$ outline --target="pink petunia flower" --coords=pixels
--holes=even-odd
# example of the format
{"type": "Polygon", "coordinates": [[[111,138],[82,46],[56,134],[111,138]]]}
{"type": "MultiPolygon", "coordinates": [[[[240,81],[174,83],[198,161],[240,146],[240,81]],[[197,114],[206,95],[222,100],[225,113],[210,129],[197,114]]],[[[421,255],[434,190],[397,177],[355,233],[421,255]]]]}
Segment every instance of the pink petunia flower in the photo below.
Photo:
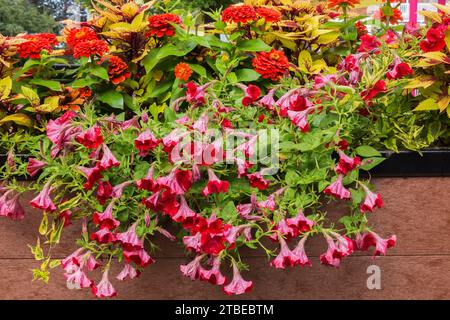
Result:
{"type": "Polygon", "coordinates": [[[91,168],[85,167],[80,167],[76,168],[87,178],[87,180],[83,187],[86,190],[91,190],[96,182],[102,178],[103,176],[100,168],[96,166],[91,168]]]}
{"type": "Polygon", "coordinates": [[[116,279],[121,280],[119,281],[124,281],[128,278],[131,280],[139,276],[140,274],[141,273],[129,264],[125,264],[124,267],[121,272],[117,275],[116,279]]]}
{"type": "Polygon", "coordinates": [[[101,129],[96,123],[94,126],[85,131],[80,133],[75,138],[76,141],[84,146],[89,149],[95,149],[101,145],[104,141],[104,137],[101,133],[101,129]]]}
{"type": "Polygon", "coordinates": [[[233,295],[231,294],[239,295],[245,293],[250,292],[253,286],[253,282],[251,281],[245,281],[242,277],[239,271],[235,261],[233,261],[233,277],[232,281],[223,287],[223,291],[228,295],[233,295]]]}
{"type": "Polygon", "coordinates": [[[336,173],[345,175],[349,172],[357,168],[361,163],[361,159],[357,156],[353,158],[350,157],[340,150],[338,150],[338,151],[340,158],[338,164],[335,169],[336,173]]]}
{"type": "Polygon", "coordinates": [[[112,230],[116,228],[120,225],[119,221],[113,217],[112,211],[114,203],[114,201],[111,201],[111,202],[107,207],[103,213],[95,212],[93,216],[93,223],[100,226],[101,229],[105,228],[109,230],[112,230]]]}
{"type": "Polygon", "coordinates": [[[33,158],[29,158],[28,164],[27,167],[27,171],[30,176],[33,177],[43,168],[48,164],[46,162],[37,160],[33,158]]]}
{"type": "Polygon", "coordinates": [[[196,214],[188,205],[185,198],[182,195],[180,198],[180,206],[176,214],[172,216],[172,219],[176,222],[181,222],[189,218],[192,218],[197,216],[197,212],[196,214]]]}
{"type": "Polygon", "coordinates": [[[147,155],[149,151],[154,149],[155,148],[160,144],[160,140],[157,139],[150,130],[149,128],[142,133],[135,139],[135,146],[138,150],[141,157],[143,157],[147,155]]]}
{"type": "Polygon", "coordinates": [[[335,182],[334,182],[327,187],[324,191],[325,194],[331,195],[339,199],[350,199],[351,196],[350,191],[343,186],[343,176],[344,175],[340,174],[335,182]]]}
{"type": "Polygon", "coordinates": [[[198,255],[195,259],[186,265],[182,265],[180,266],[180,270],[184,276],[190,278],[191,280],[195,280],[199,279],[200,274],[200,270],[202,270],[201,263],[200,265],[202,258],[203,260],[204,255],[198,255]]]}
{"type": "Polygon", "coordinates": [[[200,279],[204,281],[207,281],[212,284],[217,285],[222,285],[226,282],[226,278],[220,271],[220,257],[215,257],[213,260],[213,264],[211,269],[209,270],[204,269],[200,269],[200,279]]]}
{"type": "Polygon", "coordinates": [[[273,266],[278,269],[285,269],[286,266],[295,266],[300,264],[300,258],[291,251],[288,246],[286,242],[282,237],[278,237],[278,240],[280,244],[280,251],[278,255],[275,259],[271,261],[270,265],[273,266]]]}
{"type": "Polygon", "coordinates": [[[56,207],[52,201],[51,197],[50,196],[51,189],[50,185],[51,181],[48,181],[44,186],[42,190],[34,199],[30,201],[31,206],[35,208],[40,209],[46,211],[52,212],[56,211],[56,207]]]}
{"type": "Polygon", "coordinates": [[[134,223],[128,230],[122,233],[117,234],[117,241],[119,241],[124,249],[125,250],[130,251],[136,249],[143,249],[144,245],[142,240],[138,237],[137,232],[136,234],[137,223],[134,223]]]}
{"type": "Polygon", "coordinates": [[[137,187],[141,190],[145,190],[153,192],[159,190],[159,186],[155,179],[154,178],[154,165],[152,165],[149,170],[146,176],[136,182],[137,187]]]}
{"type": "Polygon", "coordinates": [[[117,294],[116,290],[114,288],[108,278],[108,274],[109,270],[106,270],[103,274],[101,281],[96,285],[94,284],[92,287],[92,292],[95,296],[99,298],[112,297],[116,296],[117,294]]]}
{"type": "Polygon", "coordinates": [[[358,234],[355,241],[357,249],[362,251],[366,251],[369,247],[374,246],[375,248],[373,258],[380,255],[386,255],[387,249],[395,246],[396,242],[396,235],[392,235],[392,236],[386,239],[381,238],[379,235],[371,231],[369,231],[362,235],[358,234]]]}
{"type": "Polygon", "coordinates": [[[98,164],[98,166],[101,170],[105,170],[109,169],[113,167],[119,167],[120,163],[113,154],[106,144],[102,145],[103,154],[102,158],[98,164]]]}
{"type": "Polygon", "coordinates": [[[364,202],[360,205],[360,209],[362,213],[369,212],[367,211],[372,212],[375,207],[382,208],[384,204],[380,195],[373,192],[368,188],[365,186],[363,186],[366,196],[364,202]]]}

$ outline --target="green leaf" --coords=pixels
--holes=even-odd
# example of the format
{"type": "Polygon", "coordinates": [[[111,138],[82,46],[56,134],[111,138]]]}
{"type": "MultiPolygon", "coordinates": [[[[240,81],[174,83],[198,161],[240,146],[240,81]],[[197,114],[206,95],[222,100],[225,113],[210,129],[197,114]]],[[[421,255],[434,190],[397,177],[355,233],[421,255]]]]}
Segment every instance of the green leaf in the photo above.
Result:
{"type": "Polygon", "coordinates": [[[291,170],[287,171],[285,178],[286,183],[290,186],[294,186],[298,184],[300,177],[295,171],[291,170]]]}
{"type": "Polygon", "coordinates": [[[357,154],[363,157],[381,157],[381,155],[377,150],[370,146],[361,146],[357,148],[355,150],[357,154]]]}
{"type": "Polygon", "coordinates": [[[273,48],[272,47],[266,44],[263,40],[259,39],[254,39],[250,40],[246,40],[240,41],[237,44],[237,48],[242,51],[258,52],[265,51],[269,51],[273,48]]]}
{"type": "Polygon", "coordinates": [[[224,207],[220,213],[220,218],[221,218],[225,221],[229,221],[236,217],[237,217],[237,211],[235,205],[233,201],[229,201],[224,207]]]}
{"type": "Polygon", "coordinates": [[[108,71],[104,68],[100,66],[95,66],[90,68],[89,69],[89,73],[90,73],[100,78],[105,80],[109,80],[109,78],[108,71]]]}
{"type": "Polygon", "coordinates": [[[360,168],[367,171],[372,169],[381,163],[385,160],[385,158],[379,157],[371,157],[373,158],[369,158],[365,159],[364,163],[366,163],[360,168]]]}
{"type": "Polygon", "coordinates": [[[38,79],[34,79],[29,83],[33,84],[46,87],[54,91],[62,91],[61,85],[58,81],[50,80],[38,79]]]}
{"type": "Polygon", "coordinates": [[[236,74],[238,82],[249,82],[258,80],[261,76],[259,73],[252,69],[240,69],[236,71],[236,74]]]}
{"type": "Polygon", "coordinates": [[[417,111],[434,110],[439,110],[439,106],[437,102],[432,98],[428,98],[420,103],[419,104],[413,111],[417,111]]]}
{"type": "Polygon", "coordinates": [[[40,103],[40,99],[39,96],[36,91],[28,87],[24,86],[22,86],[21,89],[23,95],[30,103],[30,104],[34,106],[39,104],[40,103]]]}
{"type": "Polygon", "coordinates": [[[118,109],[122,109],[123,107],[124,101],[123,97],[121,93],[114,90],[109,90],[98,95],[98,100],[107,104],[114,108],[118,109]]]}
{"type": "Polygon", "coordinates": [[[175,45],[171,44],[166,45],[158,49],[150,51],[150,52],[143,60],[143,64],[145,68],[147,73],[148,73],[163,59],[170,56],[176,56],[180,57],[184,56],[193,50],[198,45],[192,41],[183,41],[185,42],[180,42],[175,45]]]}
{"type": "Polygon", "coordinates": [[[196,64],[189,64],[190,68],[196,73],[200,75],[200,76],[205,78],[207,77],[207,73],[205,68],[203,66],[196,64]]]}
{"type": "Polygon", "coordinates": [[[70,86],[75,89],[78,88],[88,87],[99,82],[98,80],[95,80],[91,78],[85,78],[83,79],[78,79],[71,83],[70,86]]]}

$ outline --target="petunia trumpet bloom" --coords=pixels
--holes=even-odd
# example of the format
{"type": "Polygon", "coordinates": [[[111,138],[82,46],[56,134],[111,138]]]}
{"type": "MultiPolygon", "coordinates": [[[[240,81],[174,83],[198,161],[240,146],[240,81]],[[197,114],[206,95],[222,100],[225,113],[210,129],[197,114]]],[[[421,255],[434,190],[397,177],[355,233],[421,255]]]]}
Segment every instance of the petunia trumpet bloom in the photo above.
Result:
{"type": "Polygon", "coordinates": [[[168,175],[163,177],[159,177],[157,180],[158,185],[166,187],[174,194],[179,195],[185,194],[191,187],[193,183],[193,175],[192,171],[185,170],[181,170],[174,168],[168,175]]]}
{"type": "Polygon", "coordinates": [[[136,186],[141,190],[145,190],[153,192],[159,190],[159,186],[155,179],[154,178],[154,166],[152,165],[149,170],[146,176],[136,182],[136,186]]]}
{"type": "Polygon", "coordinates": [[[256,173],[248,174],[247,177],[251,186],[260,190],[266,190],[270,185],[270,181],[266,180],[263,176],[261,172],[254,172],[256,173]]]}
{"type": "Polygon", "coordinates": [[[8,199],[12,191],[6,191],[0,198],[0,216],[4,216],[8,217],[13,220],[21,220],[25,217],[25,212],[22,206],[19,201],[19,198],[20,194],[18,193],[14,195],[9,199],[8,199]]]}
{"type": "Polygon", "coordinates": [[[80,167],[76,168],[87,178],[87,180],[83,187],[86,190],[91,190],[96,182],[102,178],[103,176],[100,168],[96,166],[91,168],[85,167],[80,167]]]}
{"type": "Polygon", "coordinates": [[[360,205],[360,209],[362,213],[368,212],[372,212],[375,207],[382,208],[384,204],[380,194],[375,193],[371,191],[368,187],[364,186],[363,186],[366,196],[364,202],[360,205]]]}
{"type": "Polygon", "coordinates": [[[325,194],[331,195],[339,199],[346,199],[344,200],[350,199],[351,196],[350,191],[343,186],[343,179],[344,175],[340,174],[335,182],[334,182],[327,187],[324,191],[325,194]]]}
{"type": "Polygon", "coordinates": [[[100,228],[105,228],[109,230],[112,230],[116,228],[120,225],[119,221],[113,217],[112,211],[114,203],[114,201],[111,201],[111,202],[107,207],[103,213],[95,212],[93,216],[93,223],[100,226],[100,228]]]}
{"type": "Polygon", "coordinates": [[[176,214],[172,216],[172,219],[176,222],[181,222],[189,218],[192,218],[198,215],[194,212],[188,205],[185,198],[182,195],[180,198],[180,206],[176,214]]]}
{"type": "Polygon", "coordinates": [[[51,197],[50,196],[51,189],[50,185],[51,181],[48,181],[44,186],[42,190],[34,199],[30,201],[30,204],[35,208],[40,209],[46,211],[52,212],[56,211],[56,207],[52,201],[51,197]]]}
{"type": "Polygon", "coordinates": [[[213,260],[213,264],[211,269],[209,270],[204,269],[200,269],[200,279],[208,282],[215,285],[222,285],[226,282],[226,278],[220,271],[220,257],[215,257],[213,260]]]}
{"type": "Polygon", "coordinates": [[[83,132],[82,132],[75,137],[76,141],[84,146],[89,149],[95,149],[101,145],[104,141],[104,137],[101,133],[101,129],[96,123],[95,125],[83,132]]]}
{"type": "Polygon", "coordinates": [[[303,267],[307,265],[312,266],[312,264],[308,257],[307,256],[305,250],[304,245],[307,239],[307,235],[300,240],[294,250],[292,250],[292,253],[296,256],[297,256],[299,263],[299,265],[303,267]]]}
{"type": "Polygon", "coordinates": [[[102,228],[97,231],[93,233],[91,233],[91,240],[93,240],[101,244],[108,244],[112,243],[116,241],[116,237],[109,229],[105,228],[102,228]]]}
{"type": "Polygon", "coordinates": [[[119,241],[124,249],[124,250],[128,250],[130,251],[136,249],[141,249],[144,247],[143,242],[138,236],[136,232],[137,224],[138,223],[134,223],[128,230],[122,233],[117,234],[117,241],[119,241]]]}
{"type": "Polygon", "coordinates": [[[184,276],[190,278],[191,280],[195,280],[199,279],[200,273],[200,271],[202,268],[200,263],[204,256],[205,255],[198,255],[195,259],[186,265],[182,265],[180,266],[180,270],[184,276]]]}
{"type": "Polygon", "coordinates": [[[300,264],[300,258],[291,251],[288,246],[286,242],[282,237],[278,237],[278,240],[280,244],[280,251],[278,255],[275,259],[271,261],[270,265],[278,269],[285,269],[285,267],[290,266],[295,266],[300,264]]]}
{"type": "Polygon", "coordinates": [[[64,275],[66,279],[67,285],[68,288],[73,289],[77,289],[88,288],[92,286],[93,282],[93,281],[88,278],[85,273],[81,268],[77,268],[73,273],[65,273],[64,275]]]}
{"type": "Polygon", "coordinates": [[[228,191],[229,186],[229,182],[227,181],[220,180],[210,168],[208,168],[208,173],[209,179],[208,183],[204,189],[202,191],[202,195],[205,196],[216,193],[216,194],[221,193],[227,193],[228,191]]]}
{"type": "Polygon", "coordinates": [[[127,279],[127,278],[131,280],[139,276],[140,274],[141,273],[129,264],[125,264],[124,267],[121,272],[117,275],[116,279],[123,281],[127,279]]]}
{"type": "Polygon", "coordinates": [[[138,150],[139,151],[139,155],[142,157],[146,156],[150,150],[152,150],[158,146],[160,142],[153,134],[148,128],[135,139],[135,146],[138,150]]]}
{"type": "Polygon", "coordinates": [[[387,249],[395,246],[397,240],[396,235],[392,235],[392,236],[386,239],[381,238],[379,235],[371,231],[369,231],[362,235],[358,234],[355,241],[358,250],[366,251],[369,247],[374,246],[375,250],[373,256],[373,258],[380,255],[386,255],[387,249]]]}
{"type": "Polygon", "coordinates": [[[340,150],[338,150],[338,153],[340,157],[338,164],[335,169],[336,173],[345,175],[349,172],[357,168],[361,163],[361,159],[357,156],[353,158],[350,157],[340,150]]]}
{"type": "Polygon", "coordinates": [[[27,167],[27,171],[30,176],[33,177],[43,168],[48,164],[46,162],[37,160],[33,158],[29,158],[28,164],[27,167]]]}
{"type": "Polygon", "coordinates": [[[235,261],[233,261],[233,277],[232,281],[223,287],[223,290],[225,294],[230,295],[234,295],[232,294],[239,295],[248,292],[250,292],[253,286],[253,282],[251,281],[247,281],[243,279],[238,269],[237,265],[235,261]]]}
{"type": "Polygon", "coordinates": [[[92,287],[92,292],[96,297],[100,298],[109,297],[113,297],[117,295],[117,293],[108,278],[108,274],[109,270],[106,270],[103,274],[101,281],[96,285],[94,284],[92,287]]]}
{"type": "Polygon", "coordinates": [[[114,167],[119,167],[120,163],[113,154],[106,144],[103,144],[102,147],[103,155],[99,163],[98,162],[98,167],[102,170],[106,170],[111,168],[114,167]]]}

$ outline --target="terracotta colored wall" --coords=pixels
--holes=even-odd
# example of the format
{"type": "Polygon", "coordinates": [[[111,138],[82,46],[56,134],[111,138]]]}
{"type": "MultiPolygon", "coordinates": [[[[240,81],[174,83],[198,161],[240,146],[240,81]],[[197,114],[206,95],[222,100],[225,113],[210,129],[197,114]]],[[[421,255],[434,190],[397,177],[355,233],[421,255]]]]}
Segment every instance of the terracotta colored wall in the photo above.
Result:
{"type": "MultiPolygon", "coordinates": [[[[296,268],[283,271],[270,268],[266,257],[260,253],[249,252],[244,259],[251,267],[251,271],[244,273],[244,278],[254,280],[254,289],[252,293],[238,297],[228,298],[220,292],[220,288],[182,277],[178,269],[180,264],[186,262],[182,249],[164,239],[157,242],[164,250],[155,255],[157,262],[146,269],[140,279],[122,283],[114,282],[121,299],[334,299],[450,299],[450,201],[450,178],[398,178],[394,179],[378,179],[374,181],[385,202],[385,208],[372,213],[371,220],[377,232],[384,236],[394,233],[398,236],[398,246],[388,252],[388,256],[371,260],[369,256],[360,254],[344,259],[341,268],[337,270],[321,266],[317,259],[327,246],[319,239],[310,241],[306,251],[313,261],[313,268],[296,268]],[[381,268],[382,290],[369,290],[366,286],[366,269],[373,263],[381,268]]],[[[26,244],[35,243],[37,229],[41,216],[39,212],[29,209],[23,222],[14,222],[4,219],[0,219],[0,299],[92,299],[89,291],[74,291],[66,289],[61,269],[54,270],[48,285],[31,281],[31,268],[38,266],[31,256],[26,244]]],[[[76,234],[79,230],[76,225],[65,231],[73,234],[55,251],[54,255],[62,258],[73,251],[76,234]]],[[[332,215],[339,216],[340,208],[334,208],[332,215]]],[[[116,266],[111,275],[115,275],[119,271],[116,266]]]]}

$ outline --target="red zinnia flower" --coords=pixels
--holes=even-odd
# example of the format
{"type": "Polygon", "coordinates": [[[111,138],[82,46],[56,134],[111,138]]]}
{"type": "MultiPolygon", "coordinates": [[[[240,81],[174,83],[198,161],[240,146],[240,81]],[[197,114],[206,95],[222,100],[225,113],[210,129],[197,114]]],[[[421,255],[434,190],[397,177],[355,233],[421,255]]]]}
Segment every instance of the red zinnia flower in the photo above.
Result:
{"type": "Polygon", "coordinates": [[[40,58],[40,54],[42,50],[46,50],[48,53],[52,52],[54,46],[58,44],[55,34],[43,33],[42,34],[26,35],[22,37],[24,39],[28,41],[18,44],[17,48],[20,57],[25,58],[38,59],[40,58]]]}
{"type": "Polygon", "coordinates": [[[175,28],[170,24],[176,24],[180,25],[182,22],[181,18],[174,14],[168,13],[166,14],[162,14],[154,15],[148,18],[149,26],[149,30],[148,35],[155,36],[159,38],[166,36],[170,37],[175,34],[175,28]]]}
{"type": "Polygon", "coordinates": [[[289,69],[289,63],[288,59],[283,52],[273,49],[269,52],[261,52],[257,53],[255,58],[252,61],[253,66],[258,73],[262,75],[262,77],[266,79],[270,79],[274,81],[278,81],[286,74],[289,69]]]}
{"type": "Polygon", "coordinates": [[[178,63],[175,67],[174,72],[176,78],[181,80],[188,81],[193,72],[189,65],[189,64],[180,62],[182,63],[178,63]]]}
{"type": "Polygon", "coordinates": [[[256,9],[257,14],[261,17],[267,22],[279,22],[281,18],[281,14],[278,10],[270,8],[261,7],[256,9]]]}
{"type": "Polygon", "coordinates": [[[340,6],[354,7],[356,5],[360,3],[360,0],[328,0],[328,7],[331,8],[337,7],[340,6]]]}
{"type": "Polygon", "coordinates": [[[71,29],[68,34],[66,38],[66,41],[67,45],[71,48],[75,47],[77,44],[83,41],[98,40],[99,38],[95,31],[93,29],[86,27],[81,27],[83,28],[79,28],[71,29]]]}
{"type": "Polygon", "coordinates": [[[380,20],[386,23],[388,22],[393,25],[397,24],[401,21],[403,20],[402,13],[399,9],[393,8],[392,11],[392,15],[387,16],[385,15],[384,14],[382,9],[380,8],[379,14],[380,18],[380,20]]]}
{"type": "Polygon", "coordinates": [[[252,22],[257,20],[257,13],[254,8],[250,5],[243,4],[241,5],[232,5],[225,9],[222,14],[222,21],[232,23],[245,23],[252,22]]]}
{"type": "Polygon", "coordinates": [[[131,77],[131,73],[129,72],[128,65],[120,58],[116,56],[109,56],[108,59],[109,64],[108,71],[109,78],[112,83],[117,85],[118,84],[131,77]]]}
{"type": "Polygon", "coordinates": [[[108,47],[107,43],[101,40],[89,40],[87,41],[83,41],[79,43],[75,46],[73,50],[73,54],[74,58],[86,57],[90,57],[92,55],[97,55],[101,56],[109,51],[109,47],[108,47]]]}

